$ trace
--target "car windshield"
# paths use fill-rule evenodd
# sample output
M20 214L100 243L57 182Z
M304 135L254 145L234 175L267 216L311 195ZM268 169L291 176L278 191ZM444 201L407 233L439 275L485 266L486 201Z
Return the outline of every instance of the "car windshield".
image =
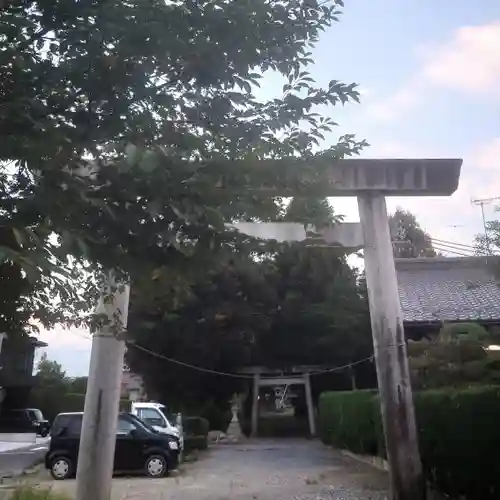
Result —
M40 421L44 420L44 417L42 413L39 409L30 409L28 412L30 418L35 421Z
M145 422L135 415L127 412L126 416L133 420L135 424L150 432L158 433L153 427L149 425Z
M165 416L165 417L171 425L175 425L175 419L174 415L170 412L169 411L166 406L162 405L156 408Z

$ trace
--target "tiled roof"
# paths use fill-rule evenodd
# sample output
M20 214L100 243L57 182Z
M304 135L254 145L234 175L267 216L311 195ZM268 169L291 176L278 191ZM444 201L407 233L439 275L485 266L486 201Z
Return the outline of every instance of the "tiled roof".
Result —
M493 274L494 258L476 257L459 257L456 258L395 259L401 305L405 322L468 321L483 321L500 320L500 283Z

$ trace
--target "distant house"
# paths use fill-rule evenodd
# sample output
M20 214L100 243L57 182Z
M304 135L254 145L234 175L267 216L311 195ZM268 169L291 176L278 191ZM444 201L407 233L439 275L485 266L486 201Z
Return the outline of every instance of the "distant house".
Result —
M125 365L122 372L121 391L121 398L126 399L130 401L147 401L147 396L143 380L141 376L130 371L130 369Z
M395 259L400 299L407 338L417 339L437 333L444 322L476 322L489 329L500 327L500 284L495 269L500 270L500 260L494 257L467 257L447 258L440 257L436 258L417 258Z
M34 383L34 375L33 377L34 365L35 349L41 347L46 347L48 344L30 336L12 336L10 337L5 334L1 334L0 357L0 409L7 406L12 407L21 406L25 405L28 399L29 393Z

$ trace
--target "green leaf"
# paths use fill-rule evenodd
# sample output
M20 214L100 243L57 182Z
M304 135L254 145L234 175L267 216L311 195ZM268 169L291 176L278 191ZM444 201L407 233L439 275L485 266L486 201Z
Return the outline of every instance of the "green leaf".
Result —
M22 232L22 231L17 228L12 228L12 231L15 237L15 239L19 247L23 247L25 245L26 241L25 242L25 237Z
M127 144L125 148L125 154L126 164L131 167L135 166L137 163L139 159L140 154L138 148L133 144Z
M160 164L158 156L154 151L146 151L142 157L139 163L139 168L146 173L152 173Z

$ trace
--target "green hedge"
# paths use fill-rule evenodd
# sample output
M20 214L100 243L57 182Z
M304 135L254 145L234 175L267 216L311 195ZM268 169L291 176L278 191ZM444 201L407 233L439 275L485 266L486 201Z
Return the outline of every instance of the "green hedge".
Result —
M425 477L432 487L454 499L481 500L498 500L500 496L500 387L477 387L464 390L442 389L416 393L414 397L422 461ZM368 453L374 449L377 454L384 457L379 400L373 393L361 391L346 393L324 393L320 399L320 432L324 442L359 453Z
M357 453L373 455L377 453L377 434L374 420L375 392L371 390L361 391L329 392L321 394L319 402L319 433L324 443L337 446Z
M184 450L186 454L196 449L202 450L208 448L208 440L209 424L208 420L202 417L194 416L190 417L183 418L184 444Z
M468 499L481 500L500 499L500 387L483 387L464 390L436 390L423 392L416 395L415 404L419 431L421 452L424 471L429 482L437 489L453 498L459 498L463 496Z
M202 417L194 416L190 417L184 417L183 422L184 433L187 435L203 436L207 436L209 431L209 424L208 420Z

